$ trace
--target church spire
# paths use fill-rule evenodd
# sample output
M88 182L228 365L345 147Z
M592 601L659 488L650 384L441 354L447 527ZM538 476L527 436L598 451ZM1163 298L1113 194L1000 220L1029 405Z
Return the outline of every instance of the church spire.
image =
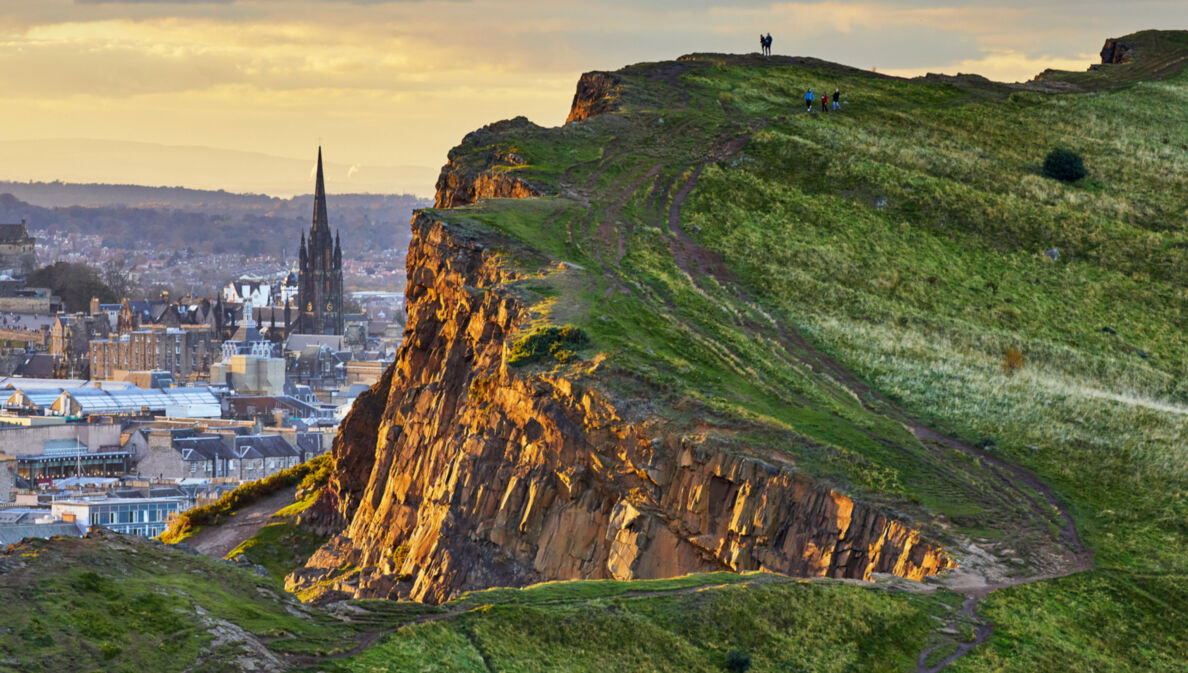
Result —
M311 229L311 239L317 236L318 232L323 231L328 235L328 214L325 193L321 147L319 145L317 163L314 201L313 222Z

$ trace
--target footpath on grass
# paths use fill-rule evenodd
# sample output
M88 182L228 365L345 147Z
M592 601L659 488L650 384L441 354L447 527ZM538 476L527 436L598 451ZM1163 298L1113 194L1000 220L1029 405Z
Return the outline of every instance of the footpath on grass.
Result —
M296 485L279 491L236 512L217 525L203 527L183 542L199 553L216 558L222 558L246 540L256 535L260 529L269 523L275 513L293 502L296 491Z

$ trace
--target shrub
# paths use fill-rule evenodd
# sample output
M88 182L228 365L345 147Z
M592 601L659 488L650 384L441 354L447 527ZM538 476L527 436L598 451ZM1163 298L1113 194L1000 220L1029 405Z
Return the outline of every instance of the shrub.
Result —
M752 664L751 657L746 651L739 649L732 649L726 654L725 669L733 673L744 673L749 670Z
M576 357L576 350L589 342L589 338L584 331L572 324L559 327L552 326L537 329L513 344L508 359L508 364L514 366L526 364L539 360L546 356L550 356L563 363L570 361Z
M1085 177L1088 173L1081 156L1070 150L1058 148L1051 151L1045 159L1043 166L1043 174L1050 178L1071 183Z
M1008 375L1012 375L1024 366L1024 357L1020 350L1014 348L1010 348L1005 352L1002 364L1002 370Z

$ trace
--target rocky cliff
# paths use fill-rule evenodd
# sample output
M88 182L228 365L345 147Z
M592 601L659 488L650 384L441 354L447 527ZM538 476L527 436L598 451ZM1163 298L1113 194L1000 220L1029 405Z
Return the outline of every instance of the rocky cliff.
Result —
M543 194L538 187L514 175L512 171L525 163L523 157L513 152L502 152L494 150L478 153L461 153L456 148L448 154L448 163L443 167L436 185L435 208L454 208L470 204L481 198L524 198ZM463 140L463 146L471 146L484 143L485 139L522 128L535 126L524 117L518 117L512 120L504 121L489 125L471 133Z
M617 108L621 79L611 73L601 72L587 72L580 77L566 123L585 120L604 113L612 111Z
M631 423L596 386L543 374L524 376L507 366L508 338L520 328L526 314L491 242L459 232L423 213L413 221L414 239L409 251L408 330L396 364L355 406L335 444L336 475L318 510L333 510L346 528L289 579L293 590L332 580L336 590L358 597L396 597L438 602L466 590L497 586L517 586L548 579L665 577L701 571L767 569L795 575L864 578L877 571L918 579L952 565L946 554L903 523L797 474L789 465L767 462L709 445L700 438L671 432L654 419Z
M613 393L601 382L598 358L581 370L510 366L509 358L536 318L527 284L543 274L557 278L582 272L491 229L432 210L415 216L408 258L407 329L396 361L382 380L355 404L334 445L335 476L305 523L340 532L287 580L291 590L325 587L331 596L388 597L440 602L463 591L555 579L658 578L703 571L767 569L792 575L864 578L883 572L917 580L955 565L947 554L911 525L803 475L786 456L699 432L655 412L645 396ZM446 209L487 197L527 197L546 193L546 188L513 176L523 159L496 140L509 132L540 130L522 119L480 129L453 151L438 183L437 204ZM604 80L584 76L571 118L587 118L598 110Z

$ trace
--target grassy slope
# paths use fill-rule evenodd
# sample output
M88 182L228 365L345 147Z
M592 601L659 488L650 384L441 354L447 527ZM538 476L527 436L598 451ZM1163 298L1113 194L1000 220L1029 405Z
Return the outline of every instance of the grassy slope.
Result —
M438 215L461 226L494 228L552 256L580 264L587 272L547 271L523 284L537 293L538 323L577 323L594 337L585 362L559 367L576 376L599 351L598 383L623 394L647 394L655 412L699 430L697 419L731 427L739 451L765 445L789 452L805 470L927 522L939 513L989 540L1009 533L1018 510L995 499L973 465L954 476L886 417L870 413L791 361L773 330L759 329L769 316L798 325L850 369L924 419L1038 472L1069 505L1104 571L998 592L984 608L1000 625L991 645L958 663L965 670L1064 670L1075 656L1090 670L1178 670L1188 619L1181 608L1150 622L1151 596L1180 607L1188 543L1188 411L1188 202L1188 77L1184 73L1111 91L1082 94L1018 92L997 101L973 96L944 82L904 82L826 68L704 57L671 87L672 69L661 64L625 70L625 110L557 131L525 130L498 143L528 159L522 174L537 182L581 190L591 206L570 198L498 203ZM743 298L692 263L688 274L674 258L666 207L694 168L708 160L681 214L682 229L703 247L719 252L748 295ZM1085 155L1092 177L1072 187L1044 179L1037 171L1045 153L1054 146L1068 146ZM838 86L848 93L844 115L795 114L801 91ZM1089 596L1099 620L1068 619L1064 608ZM1008 348L1022 349L1027 364L1013 377L999 371ZM1116 635L1149 623L1138 649ZM740 134L748 137L737 153L713 153ZM1058 262L1042 254L1059 248Z
M285 576L304 564L309 558L328 539L298 526L297 521L298 515L312 505L318 494L315 490L302 499L292 503L273 514L272 519L251 537L246 539L225 555L225 559L234 560L241 555L252 563L263 566L278 583L283 584Z
M304 650L334 651L350 642L351 629L318 612L303 617L298 603L273 582L215 560L170 549L145 539L111 535L108 539L33 540L18 546L0 561L7 571L0 575L0 602L7 606L0 621L0 669L24 671L130 672L152 671L233 671L247 668L247 661L268 662L255 653L262 640L277 639L273 646L279 651L294 643ZM13 569L10 564L23 562L24 567Z
M273 581L225 563L138 538L110 534L100 538L33 541L0 556L0 601L22 607L0 616L0 670L28 672L232 671L285 669L332 672L425 671L718 671L729 649L743 649L753 657L755 671L906 671L937 622L954 613L960 597L945 593L919 595L832 582L808 582L764 574L741 575L722 573L656 581L550 583L525 589L481 591L440 607L388 601L356 601L335 613L299 604Z
M806 582L761 575L723 575L694 576L674 581L555 583L514 591L481 592L442 607L447 611L474 606L471 610L434 623L403 628L357 656L322 668L339 673L395 671L592 671L721 671L728 651L739 648L752 656L752 671L908 671L937 618L952 611L957 601L950 595L921 595L889 592L836 583Z

